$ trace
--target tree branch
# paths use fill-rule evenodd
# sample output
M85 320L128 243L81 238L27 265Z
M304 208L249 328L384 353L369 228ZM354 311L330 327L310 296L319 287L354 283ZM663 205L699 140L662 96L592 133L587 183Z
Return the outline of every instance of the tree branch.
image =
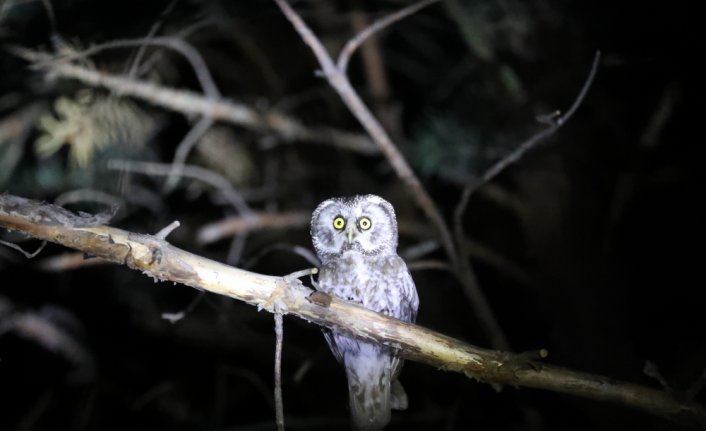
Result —
M60 207L7 194L0 194L0 226L72 248L130 267L156 279L178 282L200 289L234 298L274 313L283 311L318 325L395 348L403 357L494 384L538 388L621 404L689 426L706 427L706 409L699 404L677 399L663 391L537 362L522 355L482 349L422 327L406 323L343 301L321 292L313 292L291 277L269 276L246 271L204 258L172 246L165 240L154 236L129 232L100 224L103 218L75 215Z
M441 241L450 259L455 260L456 253L451 235L439 210L399 150L394 144L389 136L367 107L350 83L344 72L337 67L321 42L301 18L291 7L286 0L275 0L280 9L315 55L322 69L323 74L345 104L366 130L380 149L400 179L409 190L410 194L434 225L441 236Z
M347 67L351 57L355 51L371 36L394 23L440 0L423 0L412 4L392 14L386 16L376 21L348 41L339 54L336 66L342 73L346 73Z
M51 56L47 56L46 60L36 63L35 66L39 68L44 68L57 64L65 63L85 58L102 51L110 49L134 47L143 47L151 45L169 48L178 52L189 62L207 98L213 100L220 98L221 95L203 58L198 51L190 44L183 40L173 37L161 37L157 38L129 39L123 39L115 40L93 46L85 50L67 55Z
M247 216L253 214L253 211L245 200L226 178L215 172L199 166L187 165L182 165L177 173L181 177L193 178L203 182L215 188L222 193L228 203L241 214ZM171 175L173 171L173 165L153 162L146 162L117 159L108 160L107 168L110 170L119 170L127 172L134 172L146 174L146 175L165 176Z
M86 85L105 88L118 94L136 98L163 108L189 115L199 115L209 117L215 121L222 121L263 133L272 132L285 142L299 141L330 145L347 150L369 155L379 154L379 150L367 137L327 127L309 127L291 117L275 112L261 113L247 105L224 99L212 99L196 92L165 87L148 82L105 73L83 66L70 63L53 63L49 61L53 58L47 54L24 49L16 48L12 51L20 57L32 63L31 67L44 71L47 76L78 80Z
M263 229L299 228L307 226L310 222L312 214L299 211L294 212L270 213L254 213L247 216L232 216L205 225L199 228L196 234L197 242L201 244L209 244L230 236L254 230Z
M282 390L281 369L281 362L283 338L283 318L282 313L276 312L274 313L275 325L276 344L275 353L275 368L274 373L275 389L274 393L276 417L277 431L284 431L285 425Z
M460 202L456 211L457 224L465 208L472 193L476 191L479 187L487 183L510 165L516 162L537 145L545 141L555 134L573 115L582 103L595 77L600 62L601 54L598 50L594 57L590 71L579 93L567 112L554 118L548 117L542 121L548 126L532 136L521 144L509 154L498 161L486 171L480 179L471 183L465 187Z

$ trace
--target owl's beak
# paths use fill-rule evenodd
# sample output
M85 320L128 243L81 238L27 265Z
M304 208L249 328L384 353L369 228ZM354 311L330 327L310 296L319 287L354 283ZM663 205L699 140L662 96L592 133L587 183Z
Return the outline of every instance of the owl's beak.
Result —
M348 244L352 244L354 233L355 235L355 229L351 228L348 228L346 233L347 235Z

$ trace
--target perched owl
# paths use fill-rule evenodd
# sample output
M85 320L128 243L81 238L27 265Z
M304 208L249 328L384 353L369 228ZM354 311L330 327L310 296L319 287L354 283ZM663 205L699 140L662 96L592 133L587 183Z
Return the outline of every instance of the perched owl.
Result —
M398 232L394 209L390 203L376 195L363 195L350 198L335 198L323 201L312 214L311 231L314 248L322 263L318 279L318 289L342 299L407 322L415 322L419 301L415 286L405 263L397 254ZM404 410L407 406L407 397L397 378L403 363L390 348L367 342L333 331L327 331L325 337L334 355L345 367L348 382L350 408L355 428L369 430L381 429L390 421L390 409Z

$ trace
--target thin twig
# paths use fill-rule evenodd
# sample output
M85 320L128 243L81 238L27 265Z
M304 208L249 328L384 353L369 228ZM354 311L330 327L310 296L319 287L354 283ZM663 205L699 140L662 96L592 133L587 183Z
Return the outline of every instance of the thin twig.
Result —
M177 228L180 226L180 222L176 220L171 223L163 228L158 232L154 235L158 238L162 239L166 239L167 236Z
M43 250L47 243L46 241L43 241L39 247L34 252L30 253L21 248L19 245L9 242L0 239L0 244L1 244L18 251L22 254L28 259L34 258Z
M181 29L171 36L184 40L188 39L193 33L211 25L206 19L202 19L191 24ZM164 51L159 50L155 50L140 66L136 73L136 76L131 77L134 78L141 76L152 70L155 64L163 59L164 55Z
M204 244L212 243L232 235L256 230L267 229L298 228L306 227L310 222L312 213L308 212L294 211L296 212L268 213L255 213L248 217L238 216L229 217L203 226L197 231L196 238L199 243Z
M383 126L393 138L402 137L401 114L398 104L393 102L390 97L390 84L383 58L379 38L370 36L360 47L360 59L370 100L371 109ZM351 26L357 33L365 30L370 24L368 13L361 9L355 9L350 16Z
M224 177L210 170L198 166L184 165L180 176L196 179L210 185L219 190L233 207L242 215L251 215L253 211L239 193L234 189L229 181ZM165 176L170 174L172 170L172 164L167 164L113 159L108 162L107 169L120 170L158 176Z
M691 401L701 392L706 384L706 370L702 370L700 374L697 378L689 387L685 392L684 396L686 400Z
M208 116L203 116L197 122L183 138L177 147L172 165L172 169L165 182L163 189L164 193L168 193L172 191L176 185L183 169L186 160L189 154L195 145L214 123L213 119Z
M462 220L464 214L471 196L478 188L493 178L508 166L521 158L525 153L557 132L562 125L571 118L583 101L594 79L600 60L600 50L595 55L589 74L578 95L569 109L563 116L560 116L549 122L547 127L542 130L531 137L511 153L500 160L484 173L480 180L474 181L468 184L463 191L454 212L454 218L455 234L460 242L465 236Z
M79 382L87 382L92 380L95 375L95 360L91 352L76 334L56 322L51 310L44 309L37 312L16 312L0 320L0 337L9 332L14 333L20 337L27 339L64 358L72 365L71 378Z
M281 361L283 337L283 317L281 313L274 313L276 339L274 379L275 385L274 393L277 431L284 431L285 427L284 421L283 404L282 392L281 373Z
M674 393L671 387L662 374L659 370L658 366L652 361L646 360L642 370L644 374L645 374L658 382L663 389L668 393Z
M464 189L459 206L461 215L465 210L468 200L473 192L496 176L508 166L516 162L526 153L537 145L555 134L573 115L582 103L593 81L600 62L600 50L595 55L589 74L578 95L569 109L564 115L559 116L553 120L549 120L547 127L524 142L509 154L497 162L489 169L485 172L479 181L475 181L470 184Z
M176 312L163 312L161 315L162 319L166 320L173 324L174 324L181 320L189 313L191 313L204 297L205 293L204 291L198 291L196 295L189 303L185 308L180 311Z
M301 257L313 266L319 266L321 263L314 253L309 249L301 246L284 243L275 243L263 249L243 263L242 267L246 269L252 268L266 255L274 251L283 251L294 254Z
M86 188L78 189L70 190L59 195L54 199L54 203L61 206L71 203L82 202L96 202L111 207L117 206L118 207L123 206L124 202L124 199L101 190Z
M226 257L226 261L228 264L236 266L240 263L245 246L246 241L248 237L248 232L241 232L233 237L231 241L229 249Z
M447 271L453 273L453 269L448 262L439 260L433 260L421 260L409 262L407 265L408 269L412 272L426 270L432 270Z
M103 265L112 265L112 262L99 258L93 258L87 259L85 254L78 252L70 252L45 258L37 262L33 267L41 271L54 272L59 273L92 266Z
M469 257L473 260L488 266L494 269L504 277L507 277L525 286L530 286L534 284L532 275L506 257L478 241L472 241L465 239L462 246L467 250Z
M164 21L174 8L178 0L171 0L161 14L159 19L151 26L145 39L148 40L152 40L159 30L164 22ZM147 48L147 44L144 44L139 47L134 59L132 62L127 74L128 78L131 79L135 78L139 67Z
M345 74L351 57L355 51L371 36L398 21L408 16L413 14L422 9L441 0L423 0L406 7L394 13L388 15L376 21L365 29L354 36L353 38L349 39L339 54L336 66L340 72Z
M57 35L57 27L56 16L52 5L50 0L42 0L42 4L45 9L50 26L52 36Z
M520 159L523 155L537 144L551 136L571 117L581 104L594 78L600 59L600 52L596 52L589 75L579 94L565 115L560 116L550 123L548 127L533 136L522 144L513 152L498 162L486 172L480 180L472 183L465 187L454 211L454 224L458 247L462 261L468 261L469 251L464 241L465 235L462 220L472 193L512 163ZM496 336L502 333L493 331L493 326L497 325L493 315L489 313L490 308L482 307L476 307L476 313L485 313L485 317L479 314L479 319L490 331L491 336ZM459 275L463 278L474 279L474 274L465 267L459 266ZM466 293L471 294L474 303L479 301L484 302L486 298L474 296L477 292L470 290Z
M426 255L438 250L439 246L438 242L434 239L425 239L420 242L412 246L406 248L402 250L397 253L406 261L411 261L419 259Z
M640 145L647 148L654 147L659 143L659 139L665 127L674 113L674 109L679 101L681 91L679 87L675 82L671 82L664 91L660 101L648 121L646 126L640 136Z

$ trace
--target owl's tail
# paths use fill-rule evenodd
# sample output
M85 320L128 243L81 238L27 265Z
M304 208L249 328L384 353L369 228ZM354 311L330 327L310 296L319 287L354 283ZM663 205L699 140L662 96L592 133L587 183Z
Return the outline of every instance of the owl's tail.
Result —
M392 403L391 402L391 389L392 367L390 355L374 349L367 350L361 342L361 351L345 355L345 366L348 382L350 407L354 429L370 431L383 429L390 421Z

